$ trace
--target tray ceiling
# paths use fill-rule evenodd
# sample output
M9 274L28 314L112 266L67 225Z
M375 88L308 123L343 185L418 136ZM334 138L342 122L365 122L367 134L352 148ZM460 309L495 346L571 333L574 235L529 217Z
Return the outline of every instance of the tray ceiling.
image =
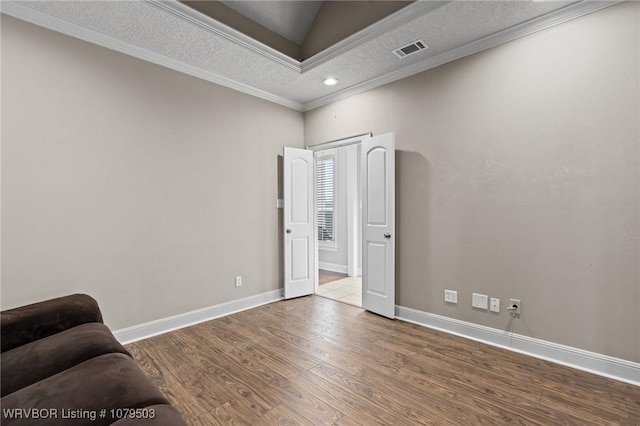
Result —
M301 62L293 59L175 0L98 1L2 1L2 13L229 87L299 110L308 110L351 95L434 67L614 4L619 1L417 1ZM401 59L391 51L419 39L425 40L429 48ZM328 87L321 82L328 77L336 77L338 85Z
M226 6L236 11L244 16L273 31L289 40L301 45L305 40L313 23L317 13L322 5L322 1L305 0L275 1L253 1L221 0Z

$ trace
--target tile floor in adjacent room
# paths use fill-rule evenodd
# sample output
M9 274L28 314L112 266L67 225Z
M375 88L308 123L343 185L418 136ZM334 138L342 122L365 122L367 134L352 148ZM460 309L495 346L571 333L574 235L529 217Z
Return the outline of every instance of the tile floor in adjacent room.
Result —
M348 277L319 286L317 293L317 295L353 305L358 307L362 307L362 290L361 277Z

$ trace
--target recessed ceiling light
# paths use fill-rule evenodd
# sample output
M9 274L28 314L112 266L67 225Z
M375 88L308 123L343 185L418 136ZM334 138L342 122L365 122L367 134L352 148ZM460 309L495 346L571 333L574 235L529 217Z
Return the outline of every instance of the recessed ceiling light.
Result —
M332 77L330 77L325 79L324 78L323 82L325 85L330 86L336 85L338 82L338 80Z

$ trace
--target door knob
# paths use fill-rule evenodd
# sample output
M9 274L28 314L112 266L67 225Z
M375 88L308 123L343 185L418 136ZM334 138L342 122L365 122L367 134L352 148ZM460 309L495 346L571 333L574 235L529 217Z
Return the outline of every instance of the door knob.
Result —
M389 233L385 233L384 236L386 239L390 239L391 238L391 234Z
M292 230L288 228L287 230L286 228L286 233L289 234L293 231Z

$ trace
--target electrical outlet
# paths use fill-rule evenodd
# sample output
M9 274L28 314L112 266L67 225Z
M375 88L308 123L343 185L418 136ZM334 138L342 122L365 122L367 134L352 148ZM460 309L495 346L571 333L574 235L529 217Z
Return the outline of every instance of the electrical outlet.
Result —
M451 290L446 290L445 288L445 302L450 303L456 304L458 302L457 297L457 291Z
M236 276L235 279L235 287L241 287L242 285L242 277L240 276Z
M500 299L496 298L491 298L490 301L490 311L493 312L497 313L500 312Z
M486 310L488 307L488 296L486 295L474 293L472 295L472 307Z
M518 316L522 314L522 301L519 299L510 299L509 306L508 308L513 316Z

